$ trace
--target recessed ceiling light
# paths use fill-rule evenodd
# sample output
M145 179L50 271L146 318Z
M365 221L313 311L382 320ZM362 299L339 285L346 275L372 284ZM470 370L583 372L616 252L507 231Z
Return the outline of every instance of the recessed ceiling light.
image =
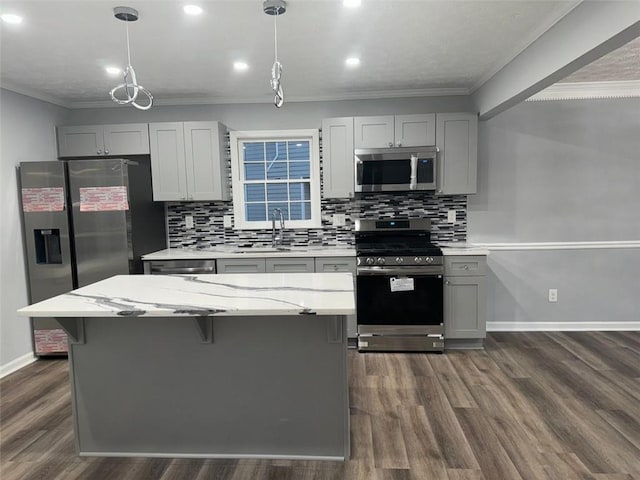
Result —
M19 24L21 23L23 19L21 16L14 14L2 14L0 17L5 23L14 24Z
M118 75L122 73L122 70L118 67L111 66L107 66L106 68L105 66L105 70L109 75L114 76Z
M346 7L351 8L355 8L360 6L361 4L361 0L343 0L343 5Z
M203 10L200 6L194 5L185 5L183 8L184 12L189 15L198 15L202 14Z
M359 65L360 63L360 59L356 57L349 57L351 58L347 58L345 62L347 66L351 67L355 67Z
M241 61L237 61L235 62L234 62L233 66L236 71L244 71L248 70L249 66L247 63Z

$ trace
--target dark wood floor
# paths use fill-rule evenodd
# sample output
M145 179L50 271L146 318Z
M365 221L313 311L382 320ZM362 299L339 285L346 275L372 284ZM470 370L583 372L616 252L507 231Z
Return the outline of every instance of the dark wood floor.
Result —
M444 354L349 354L351 414L352 460L345 462L316 462L292 461L78 458L74 451L67 363L63 360L39 361L0 381L0 476L1 480L53 479L107 479L328 480L332 479L465 480L640 480L640 333L509 333L488 335L485 351L461 351Z

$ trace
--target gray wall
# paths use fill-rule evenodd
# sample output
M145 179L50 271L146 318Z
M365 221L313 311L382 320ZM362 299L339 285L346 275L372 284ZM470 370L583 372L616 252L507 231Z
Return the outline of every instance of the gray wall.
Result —
M19 210L19 201L15 168L20 162L56 160L56 152L55 125L65 123L68 110L51 104L5 90L0 88L0 153L2 202L0 206L2 222L2 232L0 242L0 375L10 369L15 363L27 359L32 351L31 336L28 318L16 316L16 309L27 305L27 291Z
M599 241L640 241L640 99L581 100L523 103L487 121L480 122L479 138L478 194L468 197L468 240L473 243L511 243L509 251L492 251L489 260L490 270L488 322L640 322L640 248L630 248L530 250L518 244L533 242L558 242L557 248L570 247L572 242ZM558 288L558 303L548 303L548 288Z

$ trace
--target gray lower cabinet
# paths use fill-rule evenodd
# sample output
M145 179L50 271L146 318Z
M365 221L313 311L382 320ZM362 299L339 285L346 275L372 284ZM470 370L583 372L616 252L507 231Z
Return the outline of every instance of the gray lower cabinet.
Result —
M314 259L309 257L295 258L288 258L273 257L269 258L266 258L266 273L314 273Z
M448 345L455 346L459 340L469 340L469 346L482 346L482 341L486 336L486 256L445 256L444 316L445 335Z
M217 267L217 273L266 273L266 258L232 258L230 259L216 259Z
M356 259L351 257L317 257L315 260L315 272L347 272L352 273L354 284L354 293L356 289ZM347 317L347 334L348 338L357 338L357 319L356 315L351 315Z

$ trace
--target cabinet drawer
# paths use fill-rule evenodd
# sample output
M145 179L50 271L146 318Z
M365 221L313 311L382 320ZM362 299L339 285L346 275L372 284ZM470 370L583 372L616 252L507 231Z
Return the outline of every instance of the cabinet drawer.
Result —
M315 272L346 272L355 273L356 265L355 259L347 257L343 258L336 258L333 257L329 258L315 258Z
M450 276L479 276L486 275L486 256L444 256L445 268L445 275Z
M314 262L313 258L266 258L266 273L314 273Z
M256 258L254 259L217 259L217 269L219 274L230 273L266 273L265 258Z

